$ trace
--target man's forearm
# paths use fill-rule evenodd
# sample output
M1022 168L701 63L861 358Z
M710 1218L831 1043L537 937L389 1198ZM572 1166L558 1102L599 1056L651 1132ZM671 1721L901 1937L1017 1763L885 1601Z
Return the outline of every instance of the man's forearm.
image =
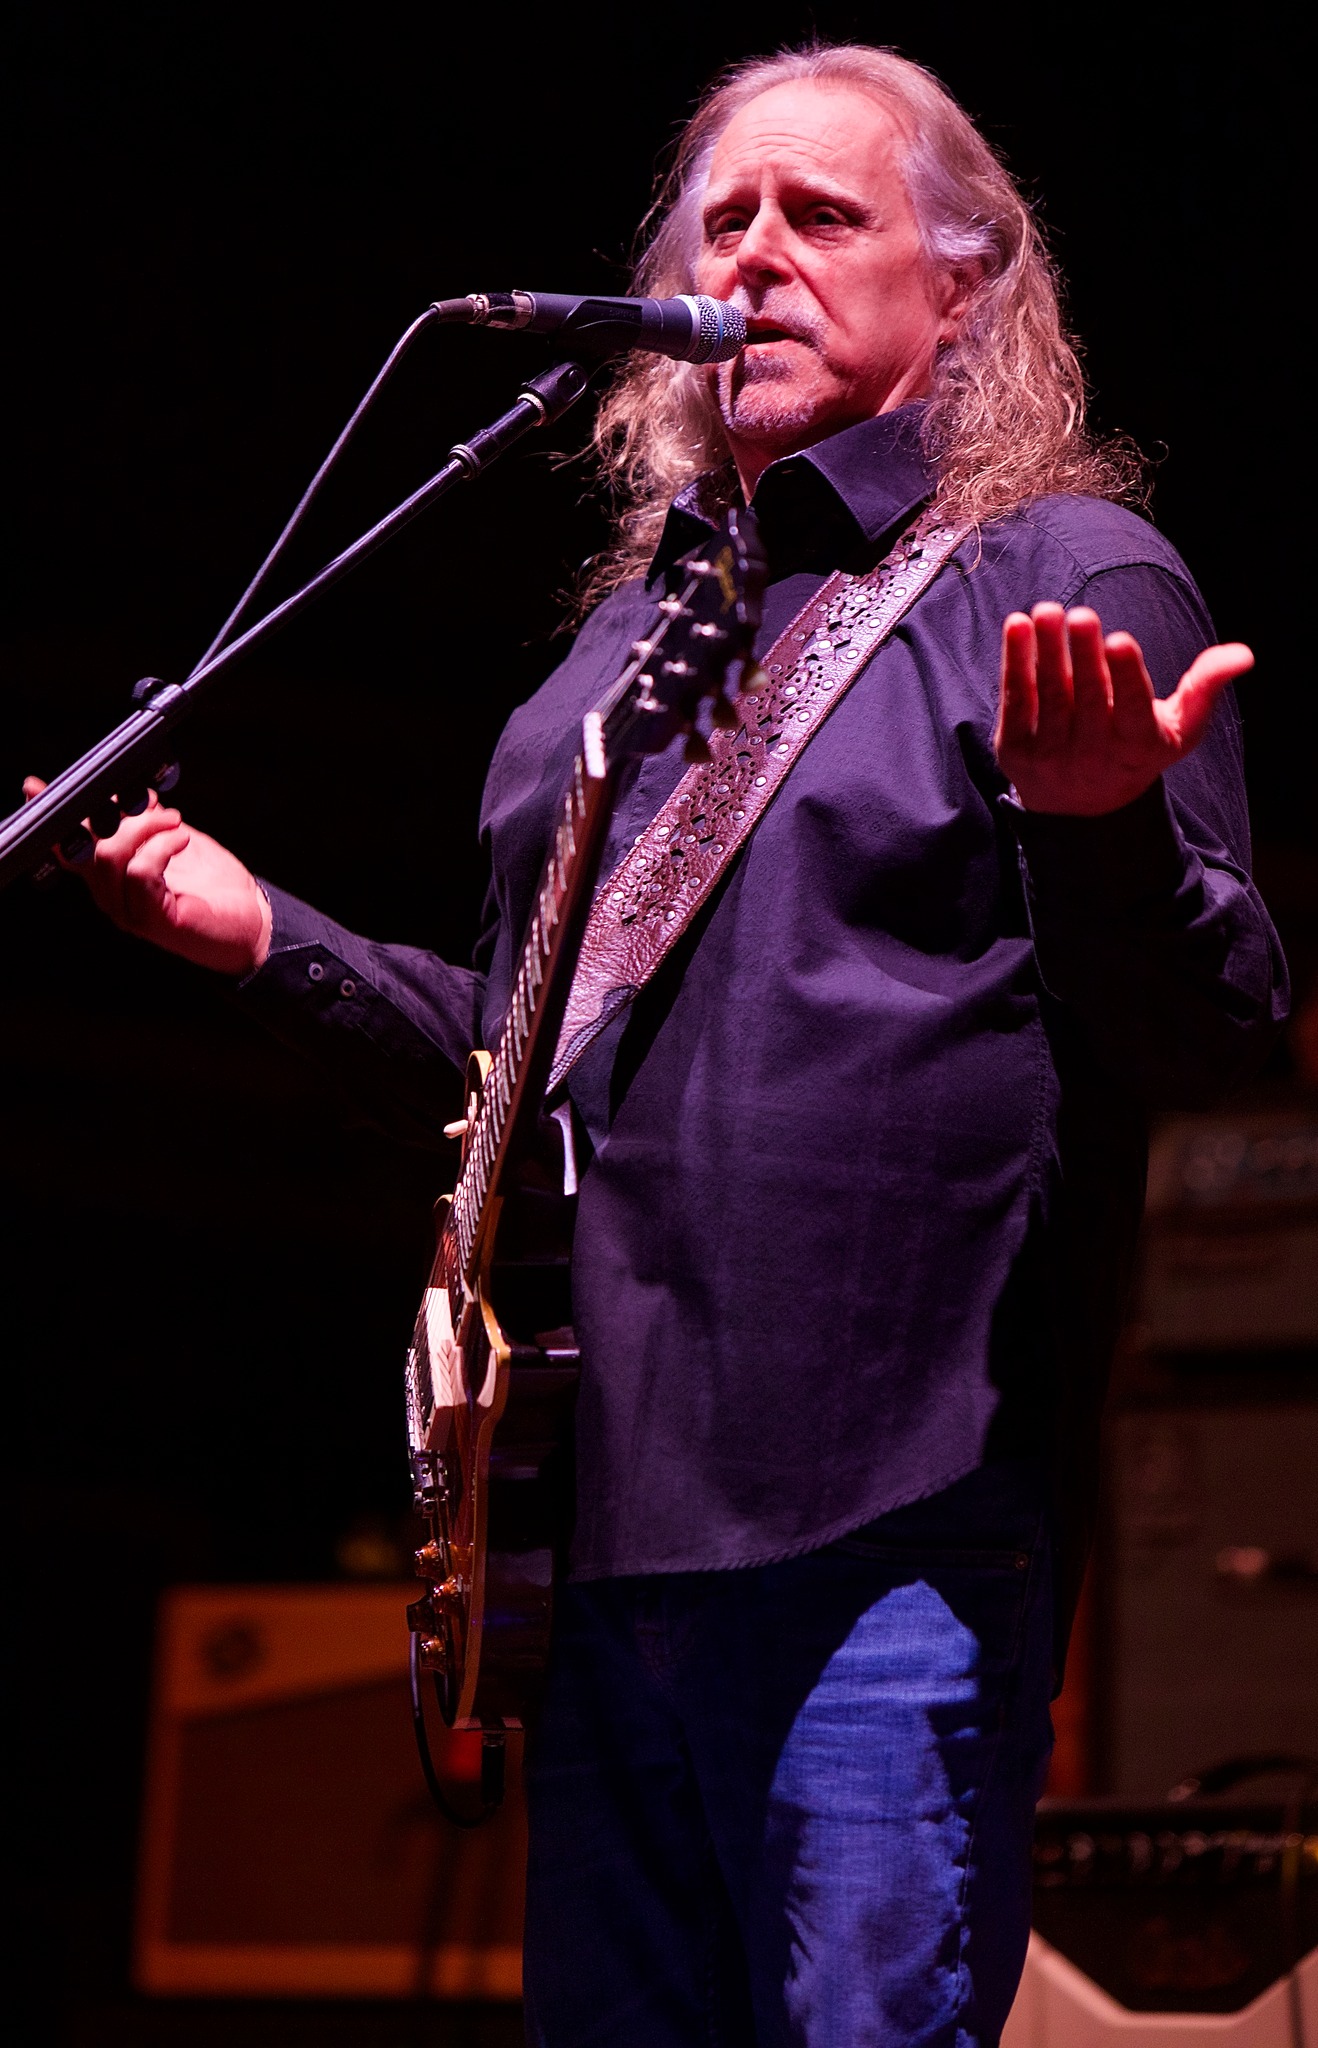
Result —
M441 1142L443 1122L451 1113L453 1071L479 1041L484 978L470 970L454 967L421 949L364 940L283 891L261 883L272 913L269 947L263 964L237 984L237 1002L275 1035L329 1076L378 1126L409 1143L429 1145Z
M1250 880L1223 849L1190 843L1161 780L1136 801L1102 818L1071 818L1007 808L1022 852L1034 940L1042 981L1082 1022L1095 1054L1114 1075L1132 1085L1151 1107L1189 1107L1211 1100L1249 1076L1266 1054L1287 1007L1286 969L1269 918Z

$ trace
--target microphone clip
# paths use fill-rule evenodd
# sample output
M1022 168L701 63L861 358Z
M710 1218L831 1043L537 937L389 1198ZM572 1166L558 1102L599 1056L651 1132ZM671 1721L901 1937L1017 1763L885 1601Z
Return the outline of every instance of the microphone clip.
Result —
M464 299L433 299L432 310L445 322L462 325L468 328L528 328L536 303L528 291L470 291Z
M526 292L514 291L506 293L473 293L460 298L433 302L433 308L441 322L459 323L508 330L523 328L529 324L535 311L535 300Z

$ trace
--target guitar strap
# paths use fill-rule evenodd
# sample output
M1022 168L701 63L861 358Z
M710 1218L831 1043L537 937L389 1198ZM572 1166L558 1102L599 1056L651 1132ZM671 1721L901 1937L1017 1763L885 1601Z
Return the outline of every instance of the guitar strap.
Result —
M556 1089L590 1044L651 979L753 832L796 760L873 655L934 579L971 529L954 529L926 508L875 567L860 577L834 571L781 634L734 703L738 726L711 732L708 760L692 767L593 899L546 1092Z

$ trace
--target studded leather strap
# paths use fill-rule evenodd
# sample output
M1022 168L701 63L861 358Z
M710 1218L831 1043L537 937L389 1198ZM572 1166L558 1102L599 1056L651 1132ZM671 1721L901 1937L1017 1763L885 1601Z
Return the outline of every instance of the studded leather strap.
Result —
M733 700L739 726L712 732L709 760L690 769L651 823L597 892L590 912L548 1085L556 1088L597 1035L647 984L751 834L801 752L871 657L943 567L970 529L953 529L926 509L876 567L860 577L834 572L774 644L761 668L750 672L753 688Z

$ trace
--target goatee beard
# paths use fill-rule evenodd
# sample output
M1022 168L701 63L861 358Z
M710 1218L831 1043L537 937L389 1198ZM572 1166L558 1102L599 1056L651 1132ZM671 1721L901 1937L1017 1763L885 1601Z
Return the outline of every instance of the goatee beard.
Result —
M719 366L717 392L719 410L725 429L745 437L799 430L809 425L817 408L817 398L793 387L795 382L790 365L770 360L749 364L743 359Z

